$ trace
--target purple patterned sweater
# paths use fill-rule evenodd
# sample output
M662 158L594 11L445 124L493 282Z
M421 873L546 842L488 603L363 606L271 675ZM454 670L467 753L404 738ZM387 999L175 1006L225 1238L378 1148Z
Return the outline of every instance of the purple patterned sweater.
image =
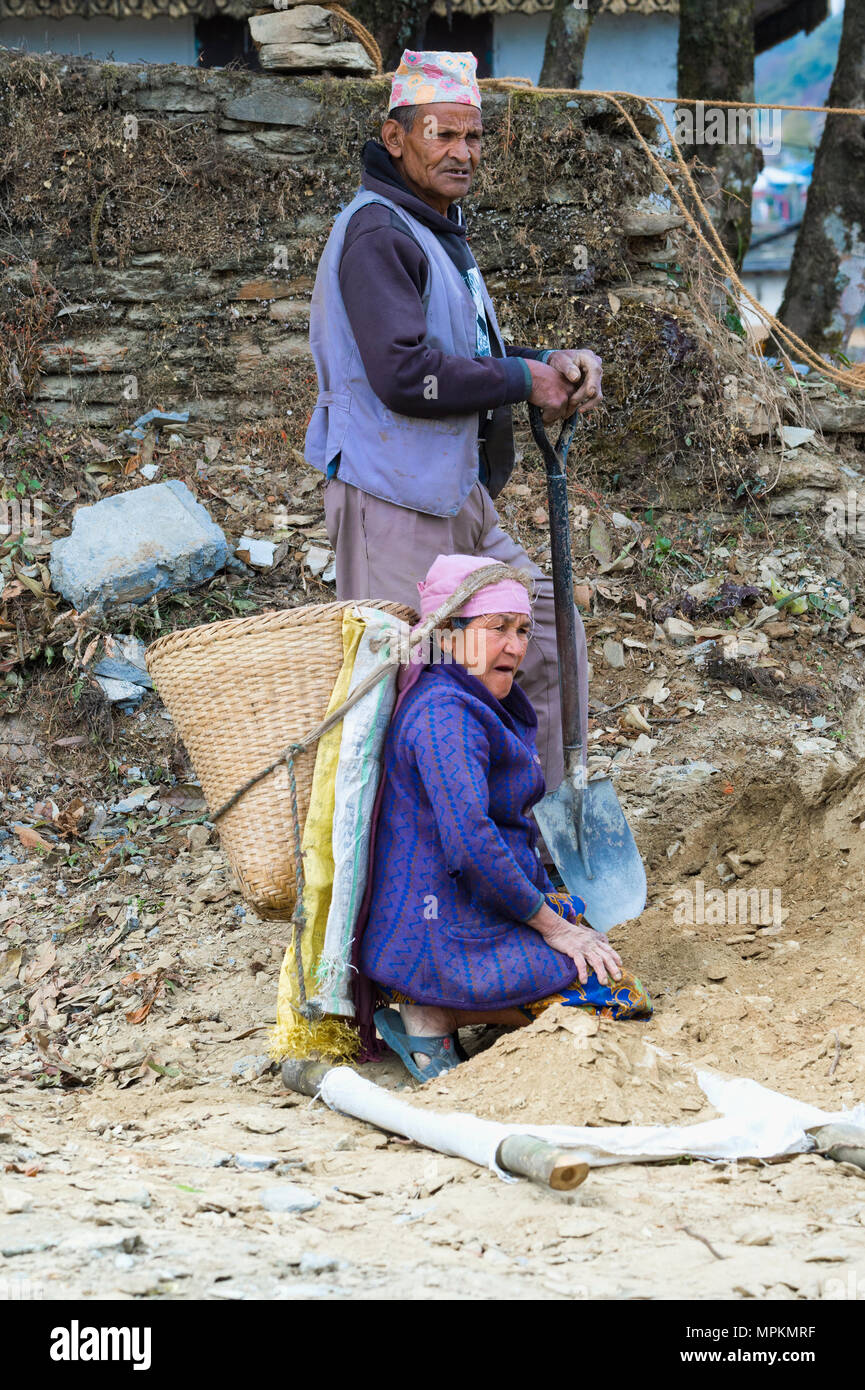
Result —
M546 790L534 743L538 718L517 683L501 703L460 664L426 667L393 718L385 746L382 797L375 842L372 893L358 960L368 978L404 992L418 1003L489 1010L535 1001L570 985L578 976L573 960L550 947L525 921L536 913L552 885L536 851L538 831L530 811Z

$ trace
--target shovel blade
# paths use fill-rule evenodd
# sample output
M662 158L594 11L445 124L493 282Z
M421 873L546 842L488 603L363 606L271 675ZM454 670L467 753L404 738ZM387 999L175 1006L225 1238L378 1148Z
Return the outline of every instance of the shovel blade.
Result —
M647 881L641 857L610 780L605 778L588 782L582 791L582 834L579 827L579 800L568 777L558 787L534 807L534 814L548 849L570 893L575 893L586 902L585 920L596 930L603 932L639 915L646 905Z

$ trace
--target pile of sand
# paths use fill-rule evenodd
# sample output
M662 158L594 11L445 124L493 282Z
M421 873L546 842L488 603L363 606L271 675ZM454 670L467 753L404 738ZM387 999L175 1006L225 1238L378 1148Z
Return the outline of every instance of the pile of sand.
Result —
M534 1024L503 1035L497 1042L445 1076L420 1088L412 1099L439 1109L456 1109L503 1122L602 1126L612 1124L691 1123L714 1116L688 1065L668 1059L647 1042L640 1023L604 1021L589 1012L565 1006L551 1006Z

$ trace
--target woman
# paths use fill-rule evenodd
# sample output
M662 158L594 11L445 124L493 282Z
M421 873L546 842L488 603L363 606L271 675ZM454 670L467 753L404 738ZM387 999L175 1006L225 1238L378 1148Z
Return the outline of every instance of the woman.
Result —
M369 909L358 956L361 970L400 1011L381 1007L374 1016L380 1034L418 1080L442 1073L464 1059L456 1029L472 1023L526 1024L552 1002L588 1007L610 1018L649 1018L653 1008L641 983L623 972L620 957L607 940L582 922L583 901L556 891L538 855L538 830L530 810L546 793L535 743L537 720L532 706L514 679L531 637L531 604L525 578L514 570L512 578L479 589L438 637L442 659L422 668L411 689L400 698L387 736ZM438 557L419 586L422 619L440 607L470 573L493 562L459 554Z

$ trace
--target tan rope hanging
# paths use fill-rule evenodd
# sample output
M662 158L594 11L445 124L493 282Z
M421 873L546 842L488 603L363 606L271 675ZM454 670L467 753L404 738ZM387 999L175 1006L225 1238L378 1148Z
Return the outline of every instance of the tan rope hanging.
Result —
M611 92L561 88L531 88L540 94L559 95L583 98L600 98L610 101L626 121L654 169L660 174L683 216L700 243L743 298L751 305L757 317L771 330L778 341L781 355L791 373L795 374L791 360L783 345L831 382L848 389L865 389L865 363L842 369L831 365L793 331L785 326L748 291L741 280L722 242L659 103L694 105L700 99L648 98L629 92ZM620 98L630 99L644 104L652 110L665 130L676 162L714 244L710 243L676 188L667 170L655 154ZM865 117L865 109L783 105L709 100L706 105L751 109L804 111ZM496 84L500 89L509 91L505 145L509 145L511 99L514 91L528 90L527 78L482 79L480 85Z
M383 61L380 48L376 40L369 30L343 6L337 3L331 3L327 0L322 0L322 7L328 10L341 20L353 33L375 65L377 77L383 74Z

